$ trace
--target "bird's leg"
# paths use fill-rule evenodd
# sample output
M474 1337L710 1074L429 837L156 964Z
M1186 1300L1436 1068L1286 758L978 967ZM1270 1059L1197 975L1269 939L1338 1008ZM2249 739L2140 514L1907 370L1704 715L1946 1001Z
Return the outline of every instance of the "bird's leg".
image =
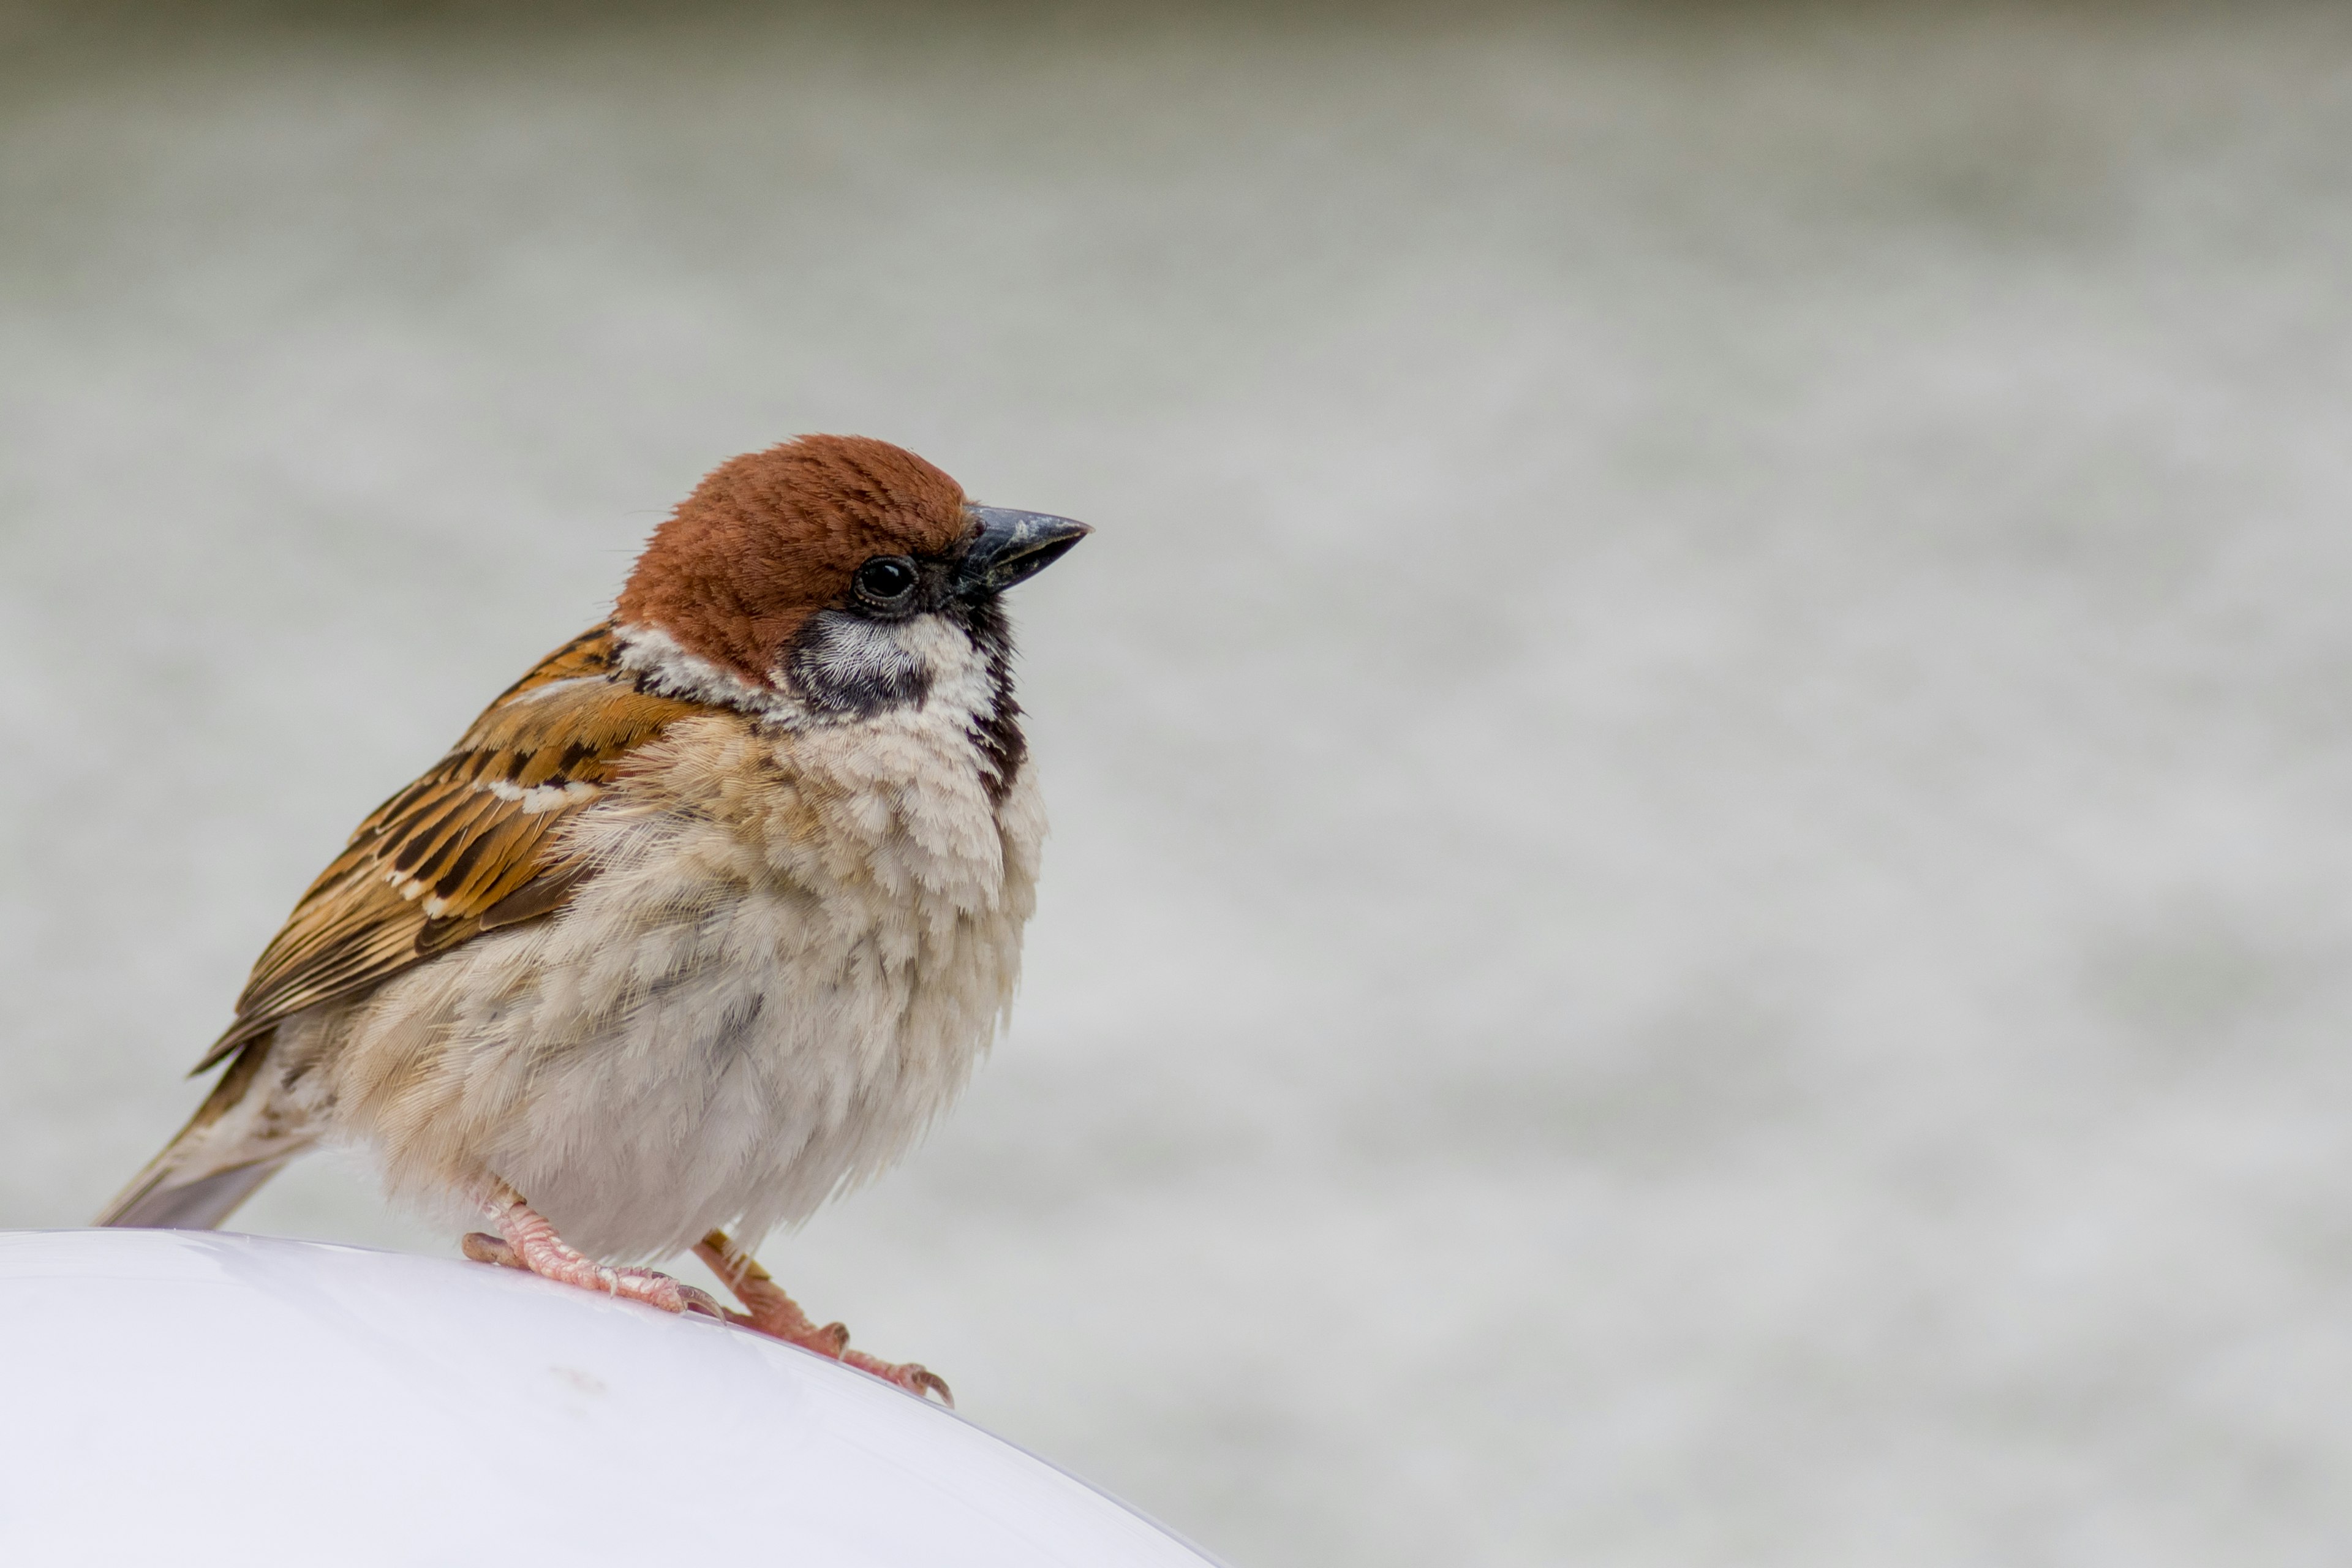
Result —
M736 1247L723 1231L712 1230L693 1249L747 1309L746 1312L726 1311L729 1320L797 1346L841 1361L920 1396L934 1394L952 1408L952 1396L944 1380L918 1363L891 1363L849 1347L849 1332L840 1321L819 1328L757 1261Z
M495 1237L478 1232L466 1237L462 1248L470 1259L521 1268L551 1279L649 1304L672 1312L695 1311L723 1318L722 1310L707 1293L652 1269L601 1265L563 1242L549 1221L530 1207L519 1193L502 1184L482 1205L500 1233Z

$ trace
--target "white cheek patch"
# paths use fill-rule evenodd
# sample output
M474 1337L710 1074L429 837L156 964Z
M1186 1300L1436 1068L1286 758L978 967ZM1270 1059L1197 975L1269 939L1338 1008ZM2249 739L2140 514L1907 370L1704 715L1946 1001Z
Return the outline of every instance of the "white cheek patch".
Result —
M687 651L657 626L617 626L621 668L641 678L645 690L730 708L786 731L938 709L942 722L956 730L996 710L998 700L987 658L965 626L939 613L925 613L897 622L877 622L837 609L816 614L765 684L753 684Z
M621 668L641 678L643 688L656 694L728 708L761 719L791 722L799 705L782 692L759 686L688 651L658 626L617 625L615 630Z
M841 610L826 610L811 618L780 673L811 709L826 715L864 718L887 710L920 705L930 691L942 637L955 635L940 616L928 614L896 622L877 622Z

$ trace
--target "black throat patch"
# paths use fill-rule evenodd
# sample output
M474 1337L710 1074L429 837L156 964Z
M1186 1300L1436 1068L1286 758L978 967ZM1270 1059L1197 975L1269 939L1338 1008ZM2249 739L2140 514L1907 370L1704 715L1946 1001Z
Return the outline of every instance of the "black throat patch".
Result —
M986 711L977 716L968 733L981 758L983 784L992 806L1001 805L1026 759L1026 742L1019 722L1021 710L1013 691L1012 668L1013 650L1010 626L1000 599L992 596L968 607L964 622L986 663L992 699Z

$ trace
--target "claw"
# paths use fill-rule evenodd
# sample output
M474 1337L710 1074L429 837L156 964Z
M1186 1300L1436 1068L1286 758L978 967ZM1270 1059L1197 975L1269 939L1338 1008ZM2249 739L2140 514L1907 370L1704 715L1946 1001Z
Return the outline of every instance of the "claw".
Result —
M953 1397L945 1381L919 1363L891 1363L863 1352L845 1351L840 1358L844 1363L921 1398L935 1393L948 1408L954 1408Z
M632 1268L600 1268L592 1286L625 1299L638 1300L675 1313L694 1312L725 1321L718 1303L708 1293L655 1270Z
M698 1288L680 1283L678 1287L683 1300L684 1310L724 1322L727 1319L724 1310L715 1299Z

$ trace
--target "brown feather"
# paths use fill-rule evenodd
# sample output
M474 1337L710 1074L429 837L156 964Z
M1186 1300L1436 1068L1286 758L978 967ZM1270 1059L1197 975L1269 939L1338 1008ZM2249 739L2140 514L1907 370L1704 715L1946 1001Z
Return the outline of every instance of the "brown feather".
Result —
M314 882L255 965L231 1026L194 1070L202 1072L300 1009L365 990L472 936L556 912L592 868L558 858L556 827L598 795L633 752L675 720L700 710L694 704L640 693L617 671L610 626L599 626L558 649L490 706L441 763L383 805L354 831L345 850ZM526 810L549 797L509 799L520 791L574 786L550 809Z
M877 554L938 555L952 549L972 528L961 486L938 468L903 448L868 437L814 435L730 459L711 471L654 534L617 602L616 619L623 626L659 626L690 651L755 682L765 681L777 658L810 616L843 596L857 566Z

